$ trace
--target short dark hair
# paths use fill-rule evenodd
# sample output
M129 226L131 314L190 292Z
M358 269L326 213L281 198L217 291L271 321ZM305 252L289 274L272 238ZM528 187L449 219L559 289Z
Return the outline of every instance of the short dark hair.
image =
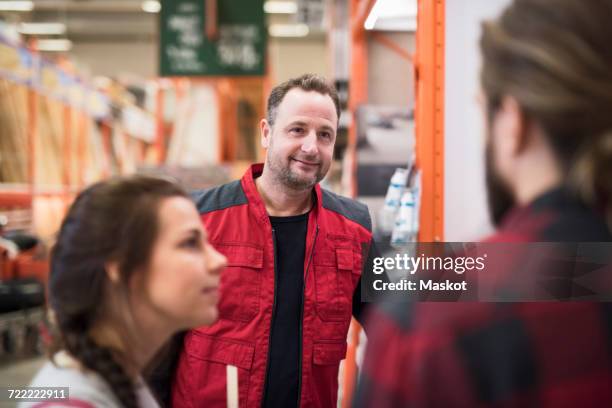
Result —
M278 107L288 92L295 87L306 91L313 91L321 94L330 96L335 106L338 121L340 117L340 104L338 94L334 86L329 83L325 78L316 74L305 74L299 77L290 79L280 84L273 88L268 98L267 105L267 120L271 126L274 124Z

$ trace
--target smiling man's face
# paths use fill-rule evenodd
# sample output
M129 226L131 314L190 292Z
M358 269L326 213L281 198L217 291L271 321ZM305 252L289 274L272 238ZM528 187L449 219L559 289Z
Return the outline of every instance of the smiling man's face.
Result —
M276 114L275 122L271 126L266 120L262 121L262 145L268 149L266 166L276 180L285 186L294 190L307 190L323 179L329 169L333 154L338 119L334 103L330 96L313 91L305 91L299 88L293 88L287 93L278 107Z

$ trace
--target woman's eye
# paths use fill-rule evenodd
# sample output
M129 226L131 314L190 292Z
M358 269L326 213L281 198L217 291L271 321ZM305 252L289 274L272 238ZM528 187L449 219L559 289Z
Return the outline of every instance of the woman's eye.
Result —
M191 238L184 240L180 245L181 247L186 248L199 248L199 240L196 238Z

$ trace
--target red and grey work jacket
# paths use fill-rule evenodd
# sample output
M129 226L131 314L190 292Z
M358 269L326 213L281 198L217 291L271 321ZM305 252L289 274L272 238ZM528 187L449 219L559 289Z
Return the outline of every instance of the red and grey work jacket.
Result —
M269 358L270 332L275 301L275 251L272 227L264 204L257 191L254 180L263 170L263 164L256 164L249 169L242 179L195 194L196 203L213 246L227 257L228 265L221 275L219 310L219 320L211 326L191 330L185 337L172 388L172 407L226 407L226 373L228 365L237 367L239 407L261 407ZM372 235L370 217L366 206L322 189L315 185L316 203L309 214L303 272L304 276L301 330L302 335L299 407L336 407L337 401L339 363L346 355L348 330L351 318L354 293L359 284L363 266L370 255Z

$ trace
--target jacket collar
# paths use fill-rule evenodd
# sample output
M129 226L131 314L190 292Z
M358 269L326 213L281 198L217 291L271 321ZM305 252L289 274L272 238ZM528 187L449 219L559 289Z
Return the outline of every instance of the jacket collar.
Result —
M263 171L264 165L263 163L257 163L250 166L242 177L241 182L244 191L250 204L255 212L257 219L261 219L268 220L268 215L263 201L258 191L254 180L261 175ZM320 186L318 182L313 189L315 197L314 203L312 211L317 214L321 213L322 201L322 194Z
M516 206L508 212L500 225L500 229L505 230L510 230L527 222L532 222L542 218L543 214L549 214L569 209L574 210L580 209L584 211L585 207L579 201L572 197L570 193L563 187L558 187L550 190L533 199L530 203L520 206Z

